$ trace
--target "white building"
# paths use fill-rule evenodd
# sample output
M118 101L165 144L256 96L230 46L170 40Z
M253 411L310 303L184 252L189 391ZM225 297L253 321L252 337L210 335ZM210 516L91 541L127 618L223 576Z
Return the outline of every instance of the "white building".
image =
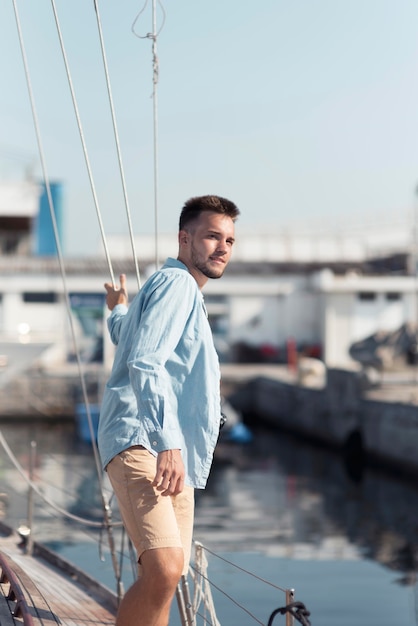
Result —
M330 233L240 233L232 262L221 280L209 281L204 291L209 317L221 359L286 361L288 342L295 342L299 350L311 355L320 355L328 365L346 367L352 363L349 353L350 345L380 330L397 330L403 323L417 321L417 282L407 272L405 260L412 249L411 230L401 223L397 224L380 224L372 229ZM73 330L85 362L103 362L109 367L114 353L103 325L106 316L103 283L109 279L107 263L103 257L64 260L64 277L55 256L31 256L28 242L39 205L40 186L28 182L18 185L0 187L0 244L12 233L15 240L11 249L0 245L0 342L19 345L36 343L45 347L42 358L45 368L74 361ZM126 237L112 236L108 241L115 277L122 272L127 274L129 291L133 295L137 289L133 260L125 258L130 247ZM142 281L152 271L155 237L138 237L135 248L140 252ZM177 255L177 238L174 234L159 236L159 259ZM395 274L383 260L374 263L366 260L396 253L400 261ZM45 238L50 237L46 222L43 226Z
M406 275L369 275L351 269L343 273L297 265L232 263L221 280L209 281L203 292L218 349L222 359L286 359L286 347L289 340L294 340L299 348L311 354L319 352L328 365L344 367L352 363L349 353L350 344L381 330L396 330L406 322L414 322L417 317L417 284L414 277ZM60 270L56 259L0 257L0 342L41 343L51 345L44 355L45 364L53 365L74 359L69 313L74 321L84 360L100 360L102 351L108 366L113 353L103 328L106 316L103 283L108 280L106 264L103 260L66 260L66 295ZM129 293L133 296L137 289L132 261L118 261L114 268L115 276L123 271L127 273Z

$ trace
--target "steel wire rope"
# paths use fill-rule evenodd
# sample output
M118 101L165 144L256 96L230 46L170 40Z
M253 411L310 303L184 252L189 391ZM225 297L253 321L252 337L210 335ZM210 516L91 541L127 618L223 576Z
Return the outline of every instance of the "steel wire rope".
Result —
M24 69L34 124L39 154L48 200L52 225L63 286L66 304L66 309L68 314L73 343L77 359L78 370L82 388L84 399L87 400L87 389L84 374L80 357L80 352L72 316L66 272L61 247L53 202L51 192L42 142L41 139L40 129L30 76L27 58L16 0L12 0L14 8L16 22ZM97 464L98 457L95 459Z
M51 4L64 63L72 101L87 169L95 207L101 234L109 271L113 285L116 285L106 238L100 209L97 196L86 145L76 98L61 30L55 3L55 0L51 0ZM117 594L120 599L123 594L123 589L118 560L116 558L116 550L112 530L112 515L110 507L101 489L101 495L110 551L117 587ZM84 397L85 401L93 452L96 463L98 479L101 487L102 479L101 466L92 421L91 414L86 392ZM81 359L77 351L77 360Z
M103 552L103 533L105 528L102 522L100 526L92 527L91 523L87 528L80 528L80 531L90 540L98 545L100 560L104 561ZM124 543L122 540L120 549L116 549L116 552L119 556L121 563L124 557L131 562L131 566L133 569L133 562L136 562L132 554L131 544L129 543L127 552L124 551ZM62 488L51 481L47 481L43 478L42 484L53 488L68 496L73 496L74 494L70 490ZM56 520L61 519L62 515L62 510L56 511L53 510L48 512L49 518ZM113 522L113 528L120 528L123 534L125 530L122 522ZM90 526L92 532L95 527L99 531L100 535L98 540L97 535L90 531ZM110 495L110 504L114 495L113 490L108 490ZM53 455L44 455L48 458L53 459ZM86 519L78 516L79 521ZM42 493L41 497L45 500L45 496ZM83 477L81 473L78 473L79 477ZM133 578L135 580L134 572L132 572ZM60 517L56 514L59 513ZM89 520L90 522L94 520Z
M203 622L209 626L214 626L212 622L203 614L198 610L195 614L195 616L200 617L203 621Z
M71 496L75 495L70 490L56 485L53 481L43 478L42 480L43 484L54 488L55 489L59 490L63 493ZM77 476L81 479L85 479L86 477L85 473L78 470L77 467L71 467L72 476ZM53 462L57 462L55 458L56 455L52 453L43 453L43 457ZM105 485L101 485L103 490L109 497L110 500L114 492L110 487L108 489ZM91 501L82 500L82 502L91 505Z
M42 485L45 487L49 487L58 492L73 499L75 499L74 492L70 490L56 484L52 481L44 478L42 480ZM103 489L109 498L109 503L110 505L113 495L113 491L109 489ZM87 499L79 499L78 500L82 505L91 506L91 500L87 501ZM83 474L75 472L72 468L72 474L78 474L79 478L86 478ZM122 524L119 520L119 522L113 522L113 527L117 526L121 528ZM100 529L103 529L103 523L101 523ZM37 482L39 483L39 479Z
M65 48L56 7L55 0L51 0L52 8L58 36L64 63L72 101L81 142L83 154L85 161L96 212L107 262L109 272L113 285L115 285L115 279L104 228L91 167L86 144L76 97Z
M205 624L209 626L215 626L211 620L199 610L197 612L196 610L195 616L201 618L204 623Z
M94 434L86 384L80 356L80 352L77 340L72 316L64 262L59 237L58 229L48 176L35 103L24 42L16 0L12 0L17 28L24 69L27 85L43 176L45 184L58 258L62 279L66 305L77 362L79 375L93 444L93 450L99 483L101 488L102 472ZM100 489L105 524L108 535L109 546L112 557L112 561L117 584L118 598L122 593L121 577L115 555L115 548L112 531L111 511L102 489ZM80 122L76 104L60 29L54 0L51 0L54 16L63 54L77 118ZM31 488L47 502L69 518L76 520L78 516L73 515L50 502L39 490L36 485L30 484ZM83 134L79 122L79 128L93 192L95 198L96 210L98 209L97 200L91 175L89 163L85 149ZM113 272L108 253L107 246L105 245L110 271L113 279ZM98 212L99 221L102 228L100 212ZM3 446L8 444L4 441Z
M191 568L197 575L201 577L209 583L211 587L213 587L234 604L243 611L255 621L262 626L265 626L264 622L260 621L257 617L242 605L223 589L215 584L210 578L205 575L200 571L193 566Z
M205 550L213 556L221 560L244 573L280 591L286 594L286 589L283 588L249 571L217 554L209 549L205 546L203 546L204 551Z
M38 496L52 508L48 513L50 519L58 519L57 513L62 517L70 518L70 519L88 527L79 529L93 542L99 545L99 556L103 561L102 538L102 534L105 529L103 522L98 522L77 516L65 510L57 505L40 491L35 482L30 480L10 449L1 431L0 432L0 444L4 449L7 455L12 463L28 485L36 492ZM42 483L61 490L65 495L71 493L49 482L43 480ZM113 528L119 528L124 531L123 523L119 522L113 522ZM96 535L89 531L89 528L99 530L100 534L100 539L98 540ZM128 553L123 555L132 562L132 554L130 550ZM116 553L121 556L121 550L116 549Z
M135 266L135 270L137 279L138 289L141 289L141 282L132 224L130 207L128 197L125 178L118 131L111 87L108 67L106 55L102 28L98 3L98 0L93 0L95 9L101 50L110 108L114 135L122 187L125 205L132 252Z
M67 518L92 527L103 528L104 523L86 519L73 514L56 504L42 492L36 484L29 478L11 450L2 432L0 430L0 444L3 448L12 463L29 487L35 491L39 497L56 511Z
M148 4L148 0L146 0L142 8L135 18L131 28L134 35L140 39L152 39L153 88L152 96L153 104L153 154L154 176L154 226L155 248L155 265L157 270L159 263L159 200L158 196L159 178L159 173L158 136L158 93L157 89L159 78L159 64L157 50L157 39L164 26L165 20L165 10L160 0L158 2L163 14L163 20L160 28L157 32L156 0L152 0L152 33L148 33L144 36L138 35L135 29L138 20Z

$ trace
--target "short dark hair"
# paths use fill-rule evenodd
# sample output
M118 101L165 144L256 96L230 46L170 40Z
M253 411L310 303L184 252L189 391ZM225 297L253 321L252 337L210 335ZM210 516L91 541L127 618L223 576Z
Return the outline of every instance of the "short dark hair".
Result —
M229 200L219 196L213 195L204 195L206 196L191 197L184 205L181 211L179 222L179 230L183 230L191 223L198 219L201 213L205 211L214 212L228 216L234 221L236 220L240 212L236 205Z

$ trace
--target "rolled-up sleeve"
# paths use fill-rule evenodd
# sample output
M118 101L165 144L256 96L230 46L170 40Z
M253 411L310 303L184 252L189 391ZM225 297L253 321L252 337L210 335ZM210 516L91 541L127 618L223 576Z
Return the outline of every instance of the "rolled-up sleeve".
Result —
M182 272L166 278L149 293L142 309L140 323L137 328L128 360L130 381L137 400L138 416L149 439L149 448L156 452L168 449L182 449L183 440L178 417L177 395L175 390L176 380L167 370L166 363L171 358L184 334L186 325L193 309L198 291L194 280L189 274ZM187 368L190 364L181 365Z

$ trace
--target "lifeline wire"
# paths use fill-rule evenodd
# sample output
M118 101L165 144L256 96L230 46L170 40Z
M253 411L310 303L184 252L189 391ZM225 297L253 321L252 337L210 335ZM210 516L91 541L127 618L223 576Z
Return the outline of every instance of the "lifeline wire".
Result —
M258 619L258 618L242 605L238 602L231 596L228 594L221 588L213 583L213 581L210 581L209 578L199 571L197 574L202 578L208 582L213 587L232 602L234 604L243 611L255 621L259 623L262 626L264 626L263 622Z
M141 283L134 237L132 225L131 216L126 185L118 132L114 107L106 56L99 9L98 0L94 0L94 6L96 14L100 43L105 74L110 107L115 141L117 152L119 167L127 217L131 244L134 261L137 280L139 290L141 287Z
M28 486L36 492L39 497L60 514L72 520L92 527L103 528L103 522L98 522L91 520L84 519L69 512L54 503L46 496L42 492L34 482L30 480L12 452L6 441L2 432L0 430L0 445L2 446L13 465L24 479Z
M32 112L38 147L43 174L45 183L58 258L62 277L67 309L77 362L81 385L88 419L89 427L93 442L95 441L86 384L81 362L80 353L77 341L73 320L71 314L71 310L69 294L67 285L66 276L55 213L46 166L34 98L30 78L27 59L16 1L17 0L13 0L13 4L20 45ZM118 594L120 597L121 591L121 578L115 555L115 548L112 530L111 512L102 489L102 484L101 467L97 447L93 443L93 450L100 487L104 515L108 536L109 545L112 556L114 571L118 587ZM53 9L58 30L59 30L55 8L54 0L52 0ZM40 496L38 489L31 485ZM112 276L113 278L113 272L109 263Z
M209 553L219 559L252 577L282 592L286 593L286 589L280 587L266 580L243 568L213 552L211 550L204 546L204 549Z

